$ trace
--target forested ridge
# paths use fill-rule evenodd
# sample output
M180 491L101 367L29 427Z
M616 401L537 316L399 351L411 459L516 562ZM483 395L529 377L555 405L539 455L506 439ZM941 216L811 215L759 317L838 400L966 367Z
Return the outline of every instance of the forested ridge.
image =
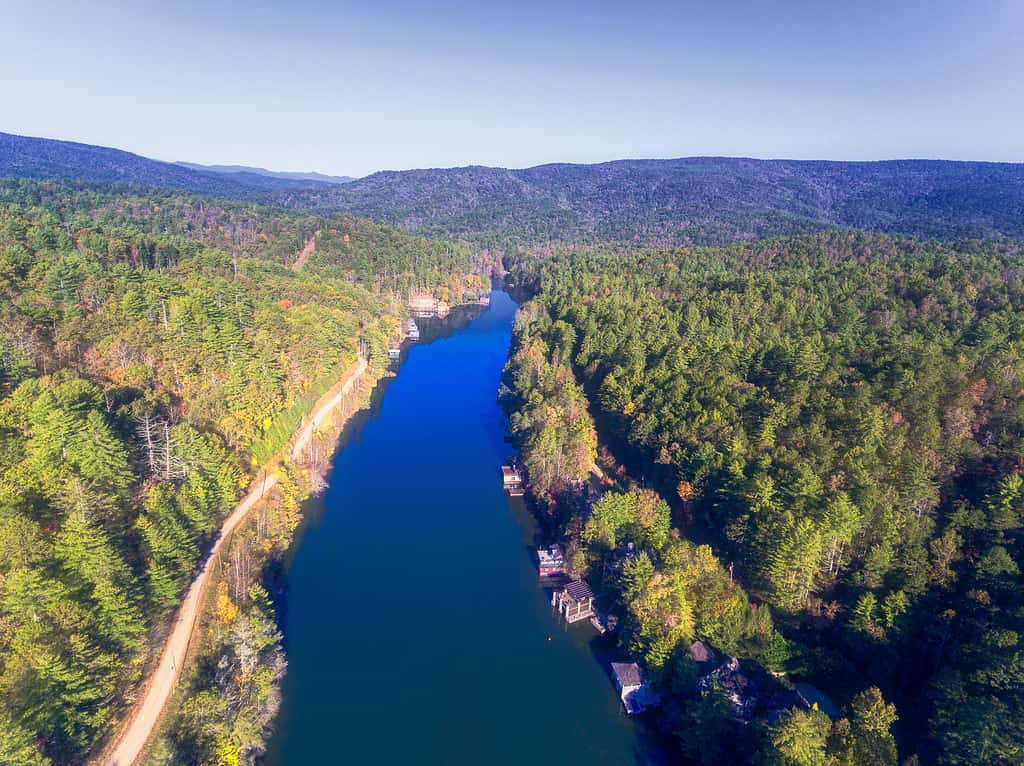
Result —
M591 165L553 164L521 169L473 167L380 172L344 185L279 191L272 197L282 205L309 210L365 215L422 234L468 238L496 249L517 250L524 246L616 242L620 250L645 246L708 245L814 232L839 226L944 238L1021 236L1024 204L1024 168L1021 164L903 160L880 162L830 162L708 157L661 160L622 160Z
M52 178L170 188L236 200L246 200L323 215L348 214L369 217L404 230L428 236L468 240L496 252L517 251L524 247L617 243L619 250L647 246L714 245L847 227L941 238L1024 236L1024 168L1023 164L924 160L844 162L705 157L613 161L589 165L560 163L517 169L475 166L378 172L343 184L246 172L227 173L152 160L115 149L0 133L0 175L37 179Z
M722 247L624 252L600 247L547 259L521 258L512 269L517 283L537 296L523 306L506 375L514 432L522 445L536 495L564 500L556 515L578 571L598 584L624 618L623 648L642 660L671 699L662 723L677 731L682 752L693 762L896 764L898 757L940 764L1011 764L1024 760L1022 649L1022 515L1024 283L1019 241L932 242L849 230ZM771 672L819 686L841 707L834 722L819 709L762 710L745 726L716 684L694 685L697 670L688 648L694 639L740 659L744 673L772 689ZM573 498L595 455L597 431L625 462L641 486L624 479L591 508ZM622 557L626 541L641 553Z
M429 291L457 303L462 295L450 295L453 276L458 284L466 283L471 275L486 276L491 263L481 259L479 253L462 242L439 239L425 239L370 220L348 215L326 216L276 208L255 203L216 199L164 189L94 183L0 179L0 204L47 209L72 228L78 220L101 225L125 259L134 264L158 269L175 264L175 244L166 238L176 236L230 253L233 258L244 256L287 265L311 238L317 235L311 269L324 275L360 284L376 293L401 298L411 289ZM159 235L168 241L158 243L151 235Z
M383 368L408 286L441 291L476 271L473 256L465 247L425 241L353 218L334 220L172 193L53 182L0 182L0 699L0 762L15 764L78 763L102 740L131 697L150 649L160 644L167 621L219 524L263 462L284 445L315 398L338 380L362 346L378 369ZM254 560L244 559L232 590L217 594L217 629L196 710L218 712L214 721L177 723L167 761L205 763L223 756L251 762L275 708L275 684L284 668L279 638L265 593L252 587ZM297 521L300 478L282 465L275 514L265 517L253 542L262 556L282 554ZM298 272L288 266L303 242L316 232L346 232L337 242L325 237L317 259ZM369 280L366 259L388 266L383 280Z

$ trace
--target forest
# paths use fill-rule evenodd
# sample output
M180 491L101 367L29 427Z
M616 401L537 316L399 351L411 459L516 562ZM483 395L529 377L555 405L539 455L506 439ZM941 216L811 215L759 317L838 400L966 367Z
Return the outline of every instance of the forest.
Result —
M0 762L14 764L81 763L101 743L134 695L153 648L159 648L172 613L221 521L265 461L282 447L313 401L337 381L362 347L376 369L383 369L403 309L401 290L409 285L440 292L475 275L476 264L465 248L422 240L350 218L339 221L181 194L75 183L8 180L0 183L0 698ZM185 702L164 756L168 763L249 762L263 745L284 661L268 598L256 575L232 580L232 591L217 594L216 630L210 631L212 665L195 681L196 700ZM275 515L260 527L261 560L282 555L297 520L300 480L281 465ZM344 244L327 241L301 271L290 268L297 251L318 231L346 231ZM241 701L238 719L218 715L216 731L188 712L222 710ZM386 266L387 280L365 285L368 253Z
M522 448L536 493L567 543L575 569L598 587L624 621L622 649L642 661L671 700L660 724L676 732L681 754L693 763L852 764L1010 764L1024 762L1024 674L1022 434L1024 430L1024 280L1019 242L1001 240L948 243L843 230L722 247L626 251L597 246L548 258L520 257L511 268L518 289L535 297L522 307L505 376L512 431ZM738 657L744 675L766 690L805 681L825 691L839 711L765 705L741 716L720 684L702 680L689 647L697 639L719 655ZM578 490L594 462L615 469L605 447L623 462L598 502L582 502Z

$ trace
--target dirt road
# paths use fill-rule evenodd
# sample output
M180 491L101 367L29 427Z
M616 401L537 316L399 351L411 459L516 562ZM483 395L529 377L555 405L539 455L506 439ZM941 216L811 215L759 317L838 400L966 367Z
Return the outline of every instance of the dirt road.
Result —
M132 766L153 733L162 711L174 688L198 618L203 597L217 554L223 543L242 522L248 513L277 482L277 474L265 474L254 482L250 491L223 522L217 539L185 596L175 618L171 632L165 643L158 666L149 680L143 696L136 704L133 715L128 724L121 732L116 745L105 762L109 766ZM361 358L344 378L344 382L337 386L316 404L308 420L298 433L291 454L294 460L309 443L320 424L340 403L367 369L367 362Z
M292 269L299 272L315 251L316 238L320 233L319 229L306 243L302 250L298 255L295 261L292 265Z

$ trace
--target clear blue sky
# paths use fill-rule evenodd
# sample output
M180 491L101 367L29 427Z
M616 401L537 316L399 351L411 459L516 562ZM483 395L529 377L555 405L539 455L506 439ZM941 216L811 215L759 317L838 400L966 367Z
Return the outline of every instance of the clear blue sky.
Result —
M592 162L618 158L705 155L849 159L920 157L1022 161L1024 153L1024 0L705 2L484 2L216 2L72 2L65 0L0 0L0 131L116 146L155 158L361 175L379 169L483 164L519 167L554 161Z

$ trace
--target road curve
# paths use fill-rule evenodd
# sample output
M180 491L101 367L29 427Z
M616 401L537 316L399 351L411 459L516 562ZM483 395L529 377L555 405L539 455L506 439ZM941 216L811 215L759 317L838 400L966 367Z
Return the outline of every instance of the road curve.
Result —
M188 590L175 616L171 632L166 641L159 662L146 687L143 698L137 702L129 723L121 732L116 745L104 763L108 766L132 766L135 762L155 729L165 704L172 694L198 618L203 597L217 554L224 543L268 490L277 484L277 474L265 473L257 479L248 493L222 523L217 539ZM333 394L329 393L314 408L309 419L298 432L291 454L292 459L297 458L309 443L320 424L343 400L368 367L365 359L360 358L355 367L348 372L341 386Z

